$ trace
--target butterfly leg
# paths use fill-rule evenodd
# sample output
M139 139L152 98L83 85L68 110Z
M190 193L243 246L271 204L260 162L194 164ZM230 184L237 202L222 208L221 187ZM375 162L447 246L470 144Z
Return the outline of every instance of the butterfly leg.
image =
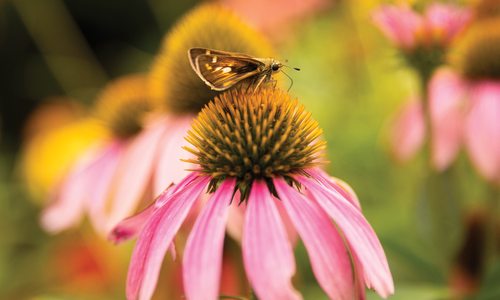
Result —
M268 76L269 75L265 74L261 76L260 76L255 87L253 91L254 94L259 87L264 81Z

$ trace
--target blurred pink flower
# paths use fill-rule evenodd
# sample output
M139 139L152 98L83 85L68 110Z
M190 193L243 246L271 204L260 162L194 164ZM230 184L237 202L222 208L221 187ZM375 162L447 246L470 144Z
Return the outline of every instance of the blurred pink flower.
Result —
M334 2L327 0L278 0L274 1L258 0L251 1L241 0L219 0L222 5L230 9L240 16L246 21L254 26L258 29L264 32L277 37L283 33L283 27L293 21L309 16L316 12L327 8Z
M428 6L423 14L418 13L407 4L397 5L382 5L373 12L373 20L375 24L384 34L389 39L397 46L405 50L411 50L422 45L436 45L447 46L462 30L467 24L471 17L471 12L467 9L452 4L434 3Z
M245 270L251 284L259 299L301 299L300 295L290 283L295 270L292 247L287 235L280 210L285 212L301 237L310 256L313 271L320 285L331 299L351 299L364 297L364 285L373 289L384 298L393 293L393 283L384 252L376 235L362 214L356 197L318 168L305 170L310 176L299 175L294 178L302 185L301 193L281 178L274 178L272 182L280 199L274 198L265 181L258 180L254 181L247 201L239 205L244 213L242 247ZM127 284L127 299L150 299L154 291L165 252L173 246L173 239L190 211L203 193L207 200L188 238L183 257L184 288L188 299L217 299L222 261L222 249L227 221L232 206L238 206L239 192L234 195L236 180L231 178L224 180L213 194L204 194L212 177L194 171L176 186L157 198L154 204L136 217L141 220L133 225L130 218L114 230L115 239L122 240L121 233L127 232L126 237L134 236L130 232L139 232L137 244L132 255ZM351 257L354 265L353 271Z
M470 92L470 98L471 104L465 122L464 138L467 150L472 161L482 176L491 181L500 184L500 81L480 81L471 85Z
M398 113L390 128L389 143L390 143L392 152L398 161L406 161L413 157L420 148L421 148L424 141L425 129L420 99L416 98L409 100Z
M467 81L451 70L443 68L437 71L429 83L429 107L431 130L431 153L432 163L436 170L441 171L449 167L457 156L462 145L464 145L474 165L482 176L493 182L500 182L500 81L483 80L477 81ZM392 147L397 158L404 160L411 158L421 146L425 137L421 103L413 102L407 106L396 120L391 138Z
M181 147L184 142L184 137L193 119L191 115L182 117L167 116L153 121L146 125L145 129L136 136L125 140L117 137L103 142L98 146L91 149L76 163L56 193L54 202L44 210L41 221L44 228L48 231L54 233L76 226L80 223L86 213L89 217L91 222L96 231L105 235L120 221L134 213L143 199L148 198L152 194L159 194L160 188L179 180L186 174L184 169L186 165L181 165Z

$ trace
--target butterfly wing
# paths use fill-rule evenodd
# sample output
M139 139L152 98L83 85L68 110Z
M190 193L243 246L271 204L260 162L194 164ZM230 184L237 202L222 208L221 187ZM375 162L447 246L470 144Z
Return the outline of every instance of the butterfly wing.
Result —
M258 74L263 68L264 64L258 60L251 57L245 54L204 48L198 47L188 49L188 55L191 66L198 76L208 85L214 90L221 91L230 87L240 81Z
M243 80L262 73L265 66L262 62L251 58L247 56L230 55L220 52L220 54L213 53L207 54L199 54L195 59L195 70L201 79L214 90L221 91L225 90L237 83Z

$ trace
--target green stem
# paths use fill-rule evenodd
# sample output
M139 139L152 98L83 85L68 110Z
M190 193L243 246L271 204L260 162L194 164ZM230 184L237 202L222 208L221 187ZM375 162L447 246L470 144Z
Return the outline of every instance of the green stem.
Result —
M484 260L486 266L491 265L498 257L498 253L500 249L500 242L498 238L498 231L500 211L500 188L497 186L490 185L488 193L487 212L488 212L487 217L488 216L486 227L486 237L485 262Z
M421 90L421 99L422 111L424 122L424 131L426 135L426 139L424 141L423 151L424 153L424 158L426 166L426 172L427 174L432 172L431 164L432 138L431 117L429 105L428 92L428 84L431 76L424 72L420 72Z

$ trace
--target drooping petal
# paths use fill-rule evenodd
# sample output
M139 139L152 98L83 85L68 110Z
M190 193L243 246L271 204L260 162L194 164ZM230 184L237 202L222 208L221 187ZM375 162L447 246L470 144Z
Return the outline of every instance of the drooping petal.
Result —
M407 49L412 48L416 42L416 32L421 28L423 21L421 17L408 6L382 5L381 7L374 11L372 17L375 24L393 43L400 47Z
M139 213L131 217L125 219L116 225L113 229L109 235L108 239L114 243L118 244L128 240L136 236L142 229L147 222L151 217L157 208L153 203L145 209Z
M60 187L55 196L55 201L42 212L41 221L42 226L48 231L54 233L67 229L76 225L80 222L88 206L89 196L89 192L96 181L95 174L91 172L97 163L98 168L111 162L107 157L113 147L113 144L107 144L101 146L89 149L76 163Z
M301 299L301 297L291 284L291 279L295 271L295 263L292 248L287 236L284 226L272 197L265 183L261 181L254 181L248 201L245 218L242 246L243 257L245 269L251 284L259 299L265 300L296 299Z
M160 193L166 186L172 183L176 183L188 174L186 170L190 166L180 159L187 159L189 154L188 152L182 149L182 147L188 144L184 138L190 128L193 117L192 116L180 117L174 117L172 115L164 125L166 129L162 137L162 141L158 150L155 172L153 180L153 193L156 195Z
M150 128L144 130L130 142L118 167L117 174L113 181L114 192L112 194L112 200L109 218L108 228L111 229L120 221L130 215L144 196L148 184L152 178L154 165L159 141L165 129L161 126L157 126L157 123L153 123Z
M389 140L392 152L398 161L404 162L412 158L423 145L425 136L425 128L423 116L422 106L419 99L411 99L402 109L392 124Z
M200 195L205 189L209 180L207 177L199 177L193 181L180 192L167 196L171 199L166 200L164 205L155 210L145 225L138 238L137 243L132 254L127 280L127 284L126 293L129 300L140 298L142 300L151 299L157 282L161 265L166 251L171 244L173 239L190 210Z
M329 215L343 232L346 239L352 252L358 258L362 268L366 285L374 289L377 293L383 297L387 297L394 292L394 286L392 276L390 272L385 254L379 241L374 231L367 221L358 209L354 206L339 193L333 189L321 185L313 179L304 177L297 178L306 188L310 190L310 194L314 199Z
M466 144L468 152L473 163L481 175L493 182L500 183L500 82L484 82L478 84L472 88L471 97L471 108L467 116L465 134Z
M312 168L305 171L309 174L323 184L331 187L337 191L355 206L359 209L361 209L361 205L357 196L353 189L344 181L338 178L329 176L326 172L319 168Z
M431 116L432 136L432 161L435 168L440 171L444 170L453 162L457 155L462 142L463 124L463 112L465 95L467 86L460 78L459 76L450 70L445 69L441 69L432 77L429 87L429 107Z
M202 300L217 299L219 290L221 273L223 248L226 221L235 185L235 179L226 179L218 188L214 195L207 202L203 210L197 219L195 224L188 238L184 254L183 269L184 290L188 299L194 300L198 299Z
M96 230L103 235L107 235L107 218L105 212L105 206L110 195L111 183L116 172L118 163L122 157L124 146L120 141L113 141L105 151L105 153L94 162L92 166L90 166L87 174L89 177L89 185L85 194L88 198L86 202L86 205L91 223Z
M281 179L275 179L274 182L276 189L285 208L305 245L309 255L313 271L320 285L331 299L344 299L349 300L354 299L357 293L351 265L351 261L345 245L342 238L335 228L331 220L328 216L316 203L305 197Z
M296 229L294 225L282 204L278 201L276 204L279 213L287 234L288 238L292 245L292 249L295 246L297 242L299 237Z

